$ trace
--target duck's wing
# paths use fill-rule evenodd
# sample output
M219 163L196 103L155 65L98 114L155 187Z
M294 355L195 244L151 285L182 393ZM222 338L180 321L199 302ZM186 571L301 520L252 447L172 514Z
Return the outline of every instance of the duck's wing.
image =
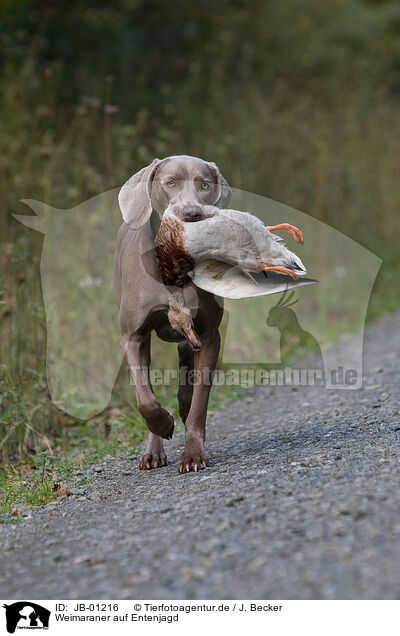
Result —
M237 299L261 296L282 292L286 290L301 286L317 283L318 281L314 279L304 278L300 280L292 280L284 275L273 272L268 272L267 276L262 272L252 273L250 277L248 273L242 271L239 267L234 267L220 261L212 260L203 260L195 265L193 272L189 274L196 286L218 296L230 299Z

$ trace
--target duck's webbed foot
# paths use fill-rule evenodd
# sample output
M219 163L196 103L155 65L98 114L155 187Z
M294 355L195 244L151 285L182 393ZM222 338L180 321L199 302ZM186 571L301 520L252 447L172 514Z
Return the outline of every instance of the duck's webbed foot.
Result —
M272 271L277 271L288 275L292 277L294 280L298 280L298 275L292 270L288 268L281 266L269 266L267 267L263 267L262 270L263 272L274 270Z
M283 223L278 225L270 226L266 226L266 229L270 231L281 230L291 233L297 242L302 243L304 242L304 237L302 231L298 228L297 227L287 223Z

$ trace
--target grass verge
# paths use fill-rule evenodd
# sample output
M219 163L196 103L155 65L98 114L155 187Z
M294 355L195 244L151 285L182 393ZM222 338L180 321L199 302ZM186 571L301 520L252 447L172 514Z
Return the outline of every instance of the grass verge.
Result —
M121 459L138 453L139 444L145 440L147 429L134 401L124 402L112 401L107 409L100 415L86 422L79 422L65 416L58 422L56 435L51 440L40 434L35 435L35 430L31 423L34 418L34 412L24 395L19 393L15 384L12 389L13 401L18 402L21 419L15 419L15 429L25 421L25 431L33 432L36 449L31 449L32 454L14 462L9 462L0 467L0 524L9 523L15 524L29 514L28 509L47 504L62 496L68 496L78 480L81 485L80 476L85 469L93 465L104 463L110 458ZM243 396L249 389L231 386L212 392L209 413ZM170 387L161 389L158 397L171 413L177 414L177 400ZM175 431L182 430L183 425L178 423ZM0 427L2 418L8 414L4 410L0 417Z

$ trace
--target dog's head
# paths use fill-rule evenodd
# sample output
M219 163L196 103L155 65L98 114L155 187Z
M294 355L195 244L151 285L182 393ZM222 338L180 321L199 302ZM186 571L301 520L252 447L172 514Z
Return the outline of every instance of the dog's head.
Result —
M150 217L153 209L161 216L171 202L180 209L183 218L187 221L195 221L201 219L202 205L214 205L221 208L228 207L231 197L231 189L215 164L198 158L185 155L167 157L162 160L154 159L152 163L135 174L124 184L119 194L119 204L125 222L135 229L141 228Z

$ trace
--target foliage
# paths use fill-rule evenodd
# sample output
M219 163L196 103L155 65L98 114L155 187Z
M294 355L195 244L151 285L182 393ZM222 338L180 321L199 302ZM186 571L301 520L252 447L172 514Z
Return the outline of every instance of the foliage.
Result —
M268 2L229 0L166 3L162 0L123 0L89 3L84 0L2 0L0 14L0 364L4 365L0 381L0 446L4 459L45 450L47 442L55 448L60 435L68 439L67 431L83 433L76 423L56 411L49 401L44 378L45 326L39 271L42 236L22 227L10 216L14 212L27 213L20 198L35 198L61 208L69 208L94 195L121 184L127 177L157 156L185 153L216 161L233 186L260 193L305 211L348 234L385 260L372 297L370 317L395 309L400 303L395 292L399 267L398 247L400 182L398 178L400 59L400 5L389 0L317 0ZM122 372L113 399L120 405L130 400L126 377ZM141 425L134 414L129 425L134 432ZM84 430L93 431L89 422Z

